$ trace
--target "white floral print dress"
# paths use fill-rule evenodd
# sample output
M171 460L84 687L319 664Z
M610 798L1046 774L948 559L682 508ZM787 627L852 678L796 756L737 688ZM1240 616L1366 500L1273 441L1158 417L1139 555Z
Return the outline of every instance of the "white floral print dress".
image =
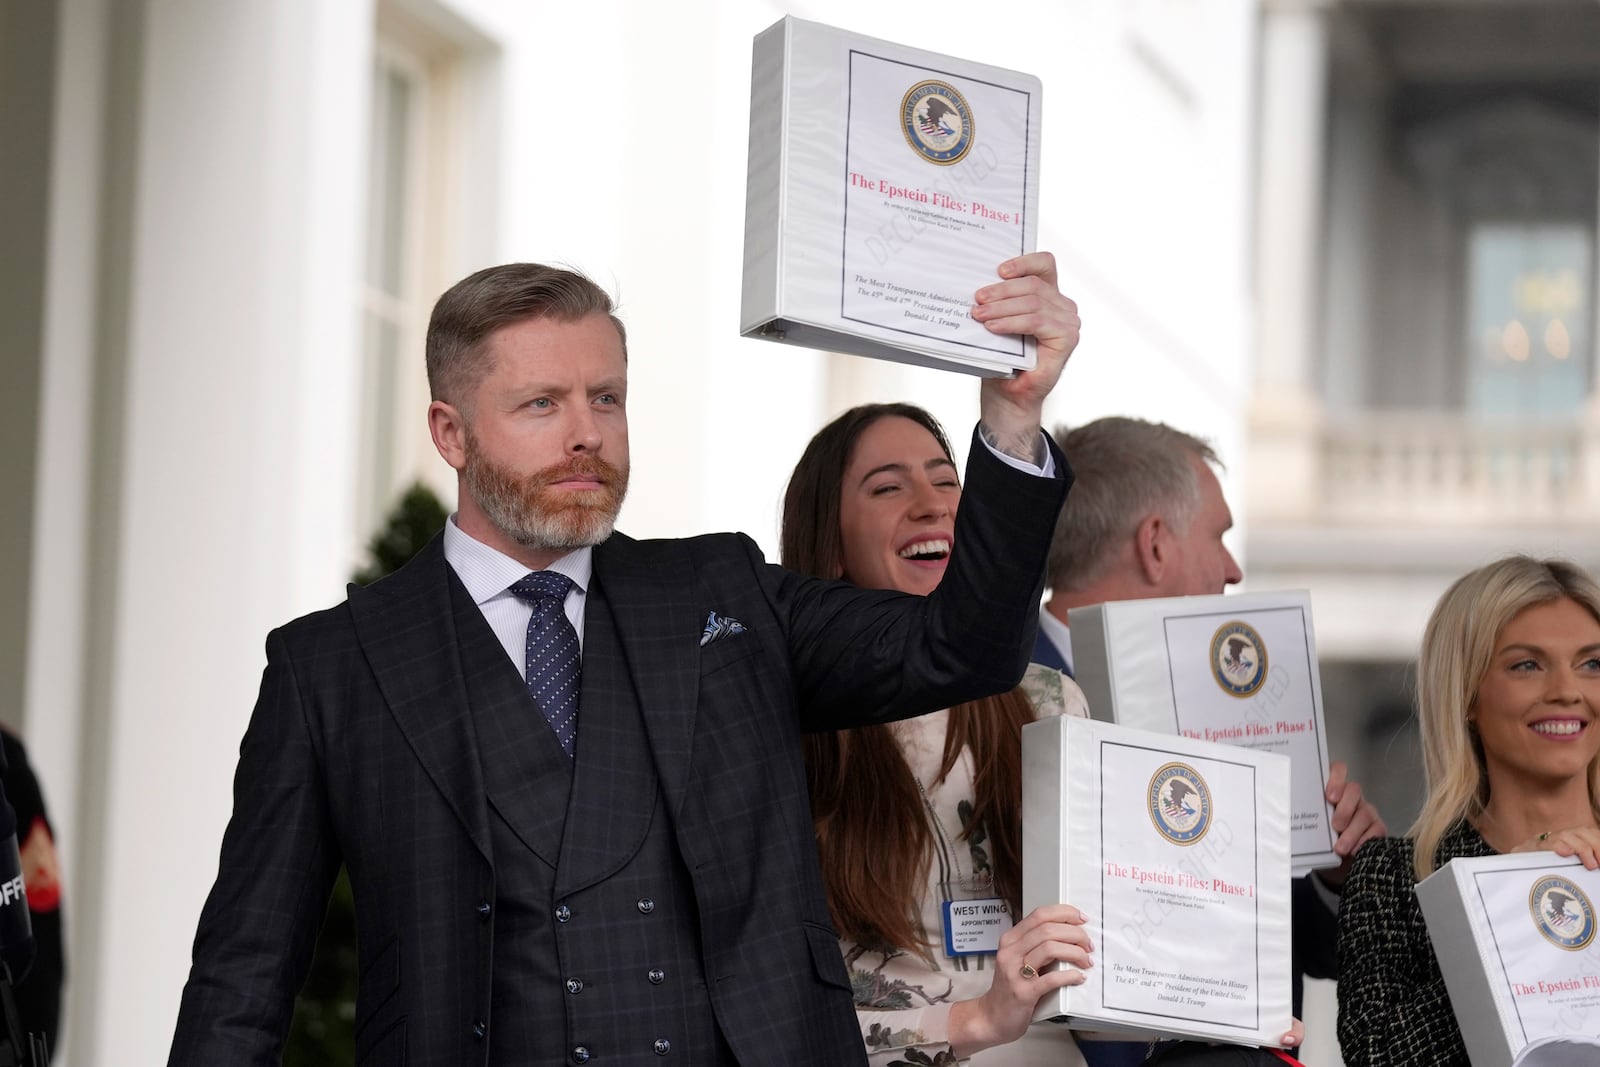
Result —
M860 1025L872 1067L946 1067L960 1062L1011 1067L1082 1067L1084 1062L1070 1031L1063 1027L1033 1026L1016 1042L982 1052L966 1061L957 1061L946 1038L951 1004L983 995L991 987L993 956L948 956L943 945L943 901L994 897L985 836L981 830L965 841L958 838L973 797L973 768L970 752L963 752L944 781L933 784L942 758L949 713L942 711L892 725L903 752L926 797L927 818L935 836L935 850L919 912L923 935L931 946L932 961L918 954L893 950L887 953L846 941L840 943L852 981ZM1087 716L1087 704L1076 684L1056 670L1031 664L1023 683L1040 716L1061 715Z

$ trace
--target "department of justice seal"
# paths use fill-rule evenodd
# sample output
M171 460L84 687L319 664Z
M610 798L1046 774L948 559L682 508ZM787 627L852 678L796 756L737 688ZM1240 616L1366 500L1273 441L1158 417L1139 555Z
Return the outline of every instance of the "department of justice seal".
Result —
M1261 686L1266 676L1268 657L1264 642L1257 631L1244 621L1230 621L1217 630L1211 642L1210 659L1213 676L1223 690L1233 696L1241 698L1252 696Z
M903 97L901 108L901 127L911 148L928 161L943 166L951 165L964 158L972 146L974 129L973 118L967 102L960 92L945 82L928 79L915 85Z
M1529 910L1539 932L1550 943L1564 950L1577 951L1585 949L1595 937L1595 919L1593 906L1584 891L1568 878L1558 875L1540 877L1534 884L1529 895Z
M1147 805L1153 824L1159 833L1173 843L1184 846L1192 845L1203 838L1211 825L1211 791L1196 770L1184 763L1172 762L1164 765L1156 771L1149 783Z

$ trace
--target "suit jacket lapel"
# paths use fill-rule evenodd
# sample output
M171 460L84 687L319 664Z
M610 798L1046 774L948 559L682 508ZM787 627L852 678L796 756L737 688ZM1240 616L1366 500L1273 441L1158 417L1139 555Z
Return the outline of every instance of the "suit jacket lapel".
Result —
M621 646L607 588L596 573L586 597L582 683L579 706L575 774L556 882L557 895L570 895L616 872L638 851L650 827L661 793L644 728L635 680Z
M699 638L707 613L695 591L692 566L687 550L678 542L664 541L644 545L618 533L596 548L593 555L595 580L603 586L627 674L632 681L669 812L679 811L687 782L699 691ZM589 699L591 675L585 662L584 699ZM605 681L594 677L594 685Z
M483 856L491 857L485 794L467 694L462 674L450 590L460 584L444 557L441 538L436 537L405 567L391 577L367 587L351 587L347 600L355 629L383 697L416 756Z
M572 765L495 634L468 593L458 583L452 593L465 685L477 735L485 791L490 805L523 843L553 868L559 860L565 812L573 779ZM579 735L584 725L580 706Z

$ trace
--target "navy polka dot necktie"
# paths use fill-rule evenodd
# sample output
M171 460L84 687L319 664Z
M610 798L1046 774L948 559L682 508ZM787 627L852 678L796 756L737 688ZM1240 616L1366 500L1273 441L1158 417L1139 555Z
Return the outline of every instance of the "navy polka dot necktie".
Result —
M527 688L568 756L574 756L579 687L581 676L581 652L575 629L565 613L564 599L574 584L567 576L551 571L535 571L510 586L510 591L533 606L527 630L525 667Z

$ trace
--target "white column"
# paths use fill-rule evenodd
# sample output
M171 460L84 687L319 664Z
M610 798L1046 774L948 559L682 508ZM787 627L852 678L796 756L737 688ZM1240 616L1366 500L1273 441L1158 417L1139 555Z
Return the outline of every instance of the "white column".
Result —
M1250 510L1252 516L1290 520L1310 517L1317 499L1317 459L1321 407L1313 379L1321 276L1328 61L1327 0L1270 0L1262 13L1257 249L1255 393L1251 412L1251 483L1261 491L1251 493Z
M1573 500L1576 510L1592 519L1600 520L1600 227L1594 232L1591 259L1591 298L1592 304L1590 338L1593 379L1583 417L1584 423L1580 460L1582 471L1579 483L1582 503ZM1597 217L1600 217L1600 188L1597 188Z
M98 784L102 767L90 750L100 751L90 704L104 694L103 679L95 675L106 600L97 595L96 549L114 537L114 504L101 500L101 437L115 433L102 402L115 386L99 381L103 342L121 320L119 306L102 285L122 251L104 218L127 200L125 183L113 189L111 160L127 130L125 65L113 60L112 38L122 31L121 54L134 50L135 5L125 5L116 18L108 0L63 0L58 9L54 120L50 158L52 196L46 221L45 293L31 570L36 577L28 601L25 736L53 825L62 871L68 976L63 995L64 1027L52 1056L60 1063L87 1063L94 967L98 964L96 906L102 820L79 815L83 808L104 809Z
M264 635L272 624L341 599L349 561L358 354L357 299L366 88L371 59L372 5L293 0L260 5L148 0L134 26L99 24L138 57L105 131L108 228L98 236L108 303L94 357L92 389L110 410L90 431L96 443L88 511L89 615L81 655L85 713L77 742L81 779L68 919L73 1063L95 1066L159 1060L168 1047L201 903L214 876L238 747L259 683ZM50 477L70 476L79 461L48 435ZM45 502L67 536L85 537L66 507ZM63 397L81 384L62 380Z
M1387 102L1391 87L1381 54L1363 27L1336 24L1330 27L1333 53L1330 60L1325 202L1324 271L1319 333L1322 349L1311 376L1326 412L1359 410L1367 406L1376 307L1373 298L1372 279L1381 241L1379 184L1384 165Z

